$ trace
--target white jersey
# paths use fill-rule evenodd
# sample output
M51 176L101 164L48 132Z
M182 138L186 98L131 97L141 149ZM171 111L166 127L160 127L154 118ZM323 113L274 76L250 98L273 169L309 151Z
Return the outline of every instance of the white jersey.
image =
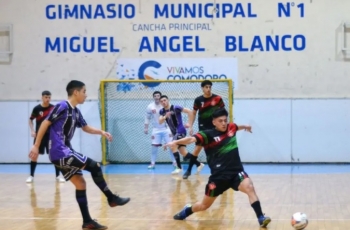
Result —
M163 107L160 104L156 105L154 101L147 106L146 112L145 123L145 124L149 124L150 119L152 124L153 130L153 132L164 131L168 130L168 128L165 121L163 124L159 124L160 111Z

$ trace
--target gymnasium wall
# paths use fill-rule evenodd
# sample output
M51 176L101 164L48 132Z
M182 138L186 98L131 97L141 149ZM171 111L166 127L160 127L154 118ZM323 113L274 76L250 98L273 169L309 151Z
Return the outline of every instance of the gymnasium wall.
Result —
M346 28L344 37L342 23L350 20L350 1L312 0L295 2L279 1L187 1L133 0L116 2L104 0L98 2L81 0L53 2L28 0L24 1L0 1L0 22L13 24L13 40L14 53L10 56L0 54L0 124L1 134L0 143L3 149L0 153L0 162L28 162L27 154L32 140L29 136L28 119L32 107L40 97L40 92L47 89L51 91L55 100L66 99L65 86L70 79L81 79L87 84L89 101L81 107L89 123L99 126L100 122L97 109L98 88L100 79L116 78L116 62L124 58L206 58L229 57L237 59L237 76L234 111L236 122L253 124L254 134L238 134L243 160L253 162L348 162L349 148L346 144L350 133L349 111L350 55L340 50L344 44L350 44L350 30ZM77 149L91 156L100 157L100 146L99 137L78 133L74 142ZM0 50L6 50L9 44L7 32L0 32Z

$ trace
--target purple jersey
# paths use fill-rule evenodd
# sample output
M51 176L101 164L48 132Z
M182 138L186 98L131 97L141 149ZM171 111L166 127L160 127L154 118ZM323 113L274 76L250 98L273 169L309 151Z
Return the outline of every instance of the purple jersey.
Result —
M171 105L169 110L167 110L164 108L161 109L159 113L161 114L159 115L165 116L167 112L171 112L171 116L166 118L166 121L173 135L180 134L186 134L186 130L183 124L182 118L182 114L183 107L178 105Z
M68 101L62 101L56 105L46 119L52 123L50 127L50 145L49 155L51 161L58 160L63 158L68 157L72 154L72 147L70 142L73 137L76 127L81 128L87 125L80 111L77 107L73 108Z

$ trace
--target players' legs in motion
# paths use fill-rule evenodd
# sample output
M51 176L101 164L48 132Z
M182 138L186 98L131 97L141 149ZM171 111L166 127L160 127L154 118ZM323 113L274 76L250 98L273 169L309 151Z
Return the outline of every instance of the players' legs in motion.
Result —
M151 156L151 163L148 167L148 169L154 169L158 153L158 149L161 145L162 136L160 132L155 132L153 131L152 135L152 139Z
M31 183L34 181L34 177L35 171L37 164L38 156L34 157L36 158L31 159L30 166L30 175L26 181L27 183ZM39 153L40 155L44 155L46 149L46 153L48 153L49 149L48 145L49 143L49 138L48 136L44 136L43 140L39 148ZM65 181L63 178L59 177L60 170L59 169L56 165L54 165L55 169L56 179L57 182L65 183ZM35 143L35 140L34 141Z
M148 167L148 169L154 169L155 167L155 165L158 153L158 148L162 145L160 144L152 144L151 151L151 163Z
M91 159L86 157L79 153L73 152L71 156L54 161L52 162L59 166L66 180L70 180L74 185L76 189L76 199L79 205L83 219L83 224L82 228L85 230L90 229L107 229L107 227L101 225L92 219L89 213L88 207L88 203L86 193L86 183L81 170L85 170L90 172L93 180L95 183L106 196L110 207L114 207L119 205L123 205L129 202L131 198L122 198L117 195L113 194L109 189L103 175L100 164Z
M202 148L202 146L196 146L192 154L189 154L190 161L186 172L184 173L183 178L183 179L187 179L191 174L191 171L194 164L197 166L197 174L204 168L205 164L201 163L197 160L198 158L198 156Z
M181 172L182 170L182 168L180 160L180 155L178 150L178 146L174 146L176 147L172 147L171 150L173 154L174 158L176 162L176 167L174 171L172 171L172 174L177 174Z
M108 202L111 207L114 207L119 205L123 205L129 202L130 198L122 198L117 195L113 194L109 189L105 180L103 176L102 170L99 163L89 158L87 158L86 164L84 168L84 170L89 171L91 174L92 178L94 182L105 195L107 198Z
M30 176L27 178L26 183L32 183L34 179L35 170L37 165L38 156L38 154L35 158L31 159L30 166Z
M164 132L163 133L162 140L163 140L165 144L166 144L172 141L172 134L168 131ZM174 156L173 152L171 148L169 148L169 155L172 163L175 169L177 168L177 163ZM164 150L166 150L165 147Z
M269 217L264 216L259 199L255 191L252 180L248 177L246 177L244 172L241 172L239 175L240 178L244 178L240 183L238 187L238 190L248 195L249 201L256 214L259 223L261 227L265 227L271 222L271 218Z
M215 184L214 182L208 182L207 186L206 184L205 195L200 203L198 202L192 205L191 204L187 204L181 211L174 216L175 221L176 220L183 220L185 219L193 213L207 210L214 202L219 195L220 195L230 187L227 183L219 183Z
M197 167L201 167L201 163L197 160L197 157L194 157L191 153L190 154L187 150L186 146L180 146L179 148L179 152L180 152L182 156L190 159L190 163L192 160L192 167L193 165L194 163ZM189 167L183 176L183 179L187 179L191 174L191 170L189 170Z

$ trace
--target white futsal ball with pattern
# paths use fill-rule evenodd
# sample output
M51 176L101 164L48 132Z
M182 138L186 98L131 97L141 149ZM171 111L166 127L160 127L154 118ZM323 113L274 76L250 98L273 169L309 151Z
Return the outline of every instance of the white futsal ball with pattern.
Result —
M306 228L308 224L307 214L300 212L296 212L298 213L294 213L291 220L291 224L294 229L298 230L302 230Z

